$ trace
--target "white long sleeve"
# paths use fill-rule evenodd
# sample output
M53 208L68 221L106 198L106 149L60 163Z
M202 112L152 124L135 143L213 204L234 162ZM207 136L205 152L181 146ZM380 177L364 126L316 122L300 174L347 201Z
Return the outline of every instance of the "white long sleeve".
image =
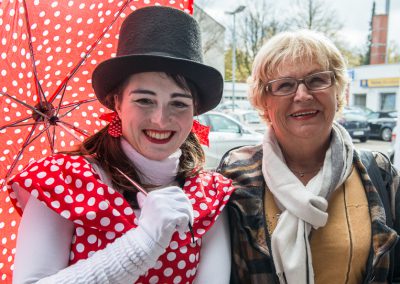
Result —
M13 284L28 283L55 283L59 284L74 283L132 283L148 270L154 266L158 257L165 251L150 238L140 227L129 231L124 235L110 244L104 249L96 252L89 258L67 267L73 233L73 224L52 211L32 196L26 205L19 230L19 234L17 246L17 254L13 279Z
M194 283L199 284L205 283L210 284L228 284L230 279L231 262L230 239L228 223L228 217L225 209L220 215L213 226L202 239L201 258Z

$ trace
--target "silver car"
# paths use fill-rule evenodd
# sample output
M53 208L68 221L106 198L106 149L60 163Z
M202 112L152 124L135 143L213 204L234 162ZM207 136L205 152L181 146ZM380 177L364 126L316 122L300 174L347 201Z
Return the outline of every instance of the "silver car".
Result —
M204 125L210 126L209 147L203 146L206 156L206 162L205 169L215 169L218 165L223 155L228 151L239 146L260 144L262 143L263 135L248 128L228 115L219 112L211 111L196 117Z

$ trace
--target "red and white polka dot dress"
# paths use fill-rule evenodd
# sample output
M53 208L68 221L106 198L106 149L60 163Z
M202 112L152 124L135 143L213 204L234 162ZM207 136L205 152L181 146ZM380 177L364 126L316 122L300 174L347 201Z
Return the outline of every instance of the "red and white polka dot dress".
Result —
M127 231L137 226L137 219L133 211L122 195L102 182L90 163L80 156L72 156L61 154L42 159L29 165L26 169L11 180L8 185L10 191L16 190L20 187L26 190L47 206L65 218L74 222L75 226L75 232L71 247L70 264L89 257L96 251L104 248ZM175 233L167 250L158 260L155 267L149 270L144 276L140 277L136 283L192 283L195 277L200 258L201 238L211 227L227 202L233 190L231 181L216 173L203 172L196 177L186 180L183 189L191 201L193 206L195 219L193 226L195 238L195 243L191 243L191 237L189 232L183 234Z

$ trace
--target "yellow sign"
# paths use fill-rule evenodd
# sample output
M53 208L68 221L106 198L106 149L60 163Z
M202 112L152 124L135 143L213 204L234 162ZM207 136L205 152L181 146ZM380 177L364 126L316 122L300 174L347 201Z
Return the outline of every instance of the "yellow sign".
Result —
M362 87L395 87L400 86L400 77L395 77L391 78L381 78L375 79L361 80L360 84L361 84Z

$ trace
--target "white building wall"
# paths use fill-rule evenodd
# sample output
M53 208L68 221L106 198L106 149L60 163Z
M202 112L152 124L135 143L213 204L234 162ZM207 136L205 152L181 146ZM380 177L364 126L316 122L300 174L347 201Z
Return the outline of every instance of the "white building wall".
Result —
M349 105L356 105L356 94L365 94L366 98L366 102L365 106L375 111L382 110L382 94L393 93L395 94L395 103L391 109L395 109L400 110L400 64L382 64L380 65L368 65L356 67L349 70L349 75L351 80L349 90L349 95L348 99Z

